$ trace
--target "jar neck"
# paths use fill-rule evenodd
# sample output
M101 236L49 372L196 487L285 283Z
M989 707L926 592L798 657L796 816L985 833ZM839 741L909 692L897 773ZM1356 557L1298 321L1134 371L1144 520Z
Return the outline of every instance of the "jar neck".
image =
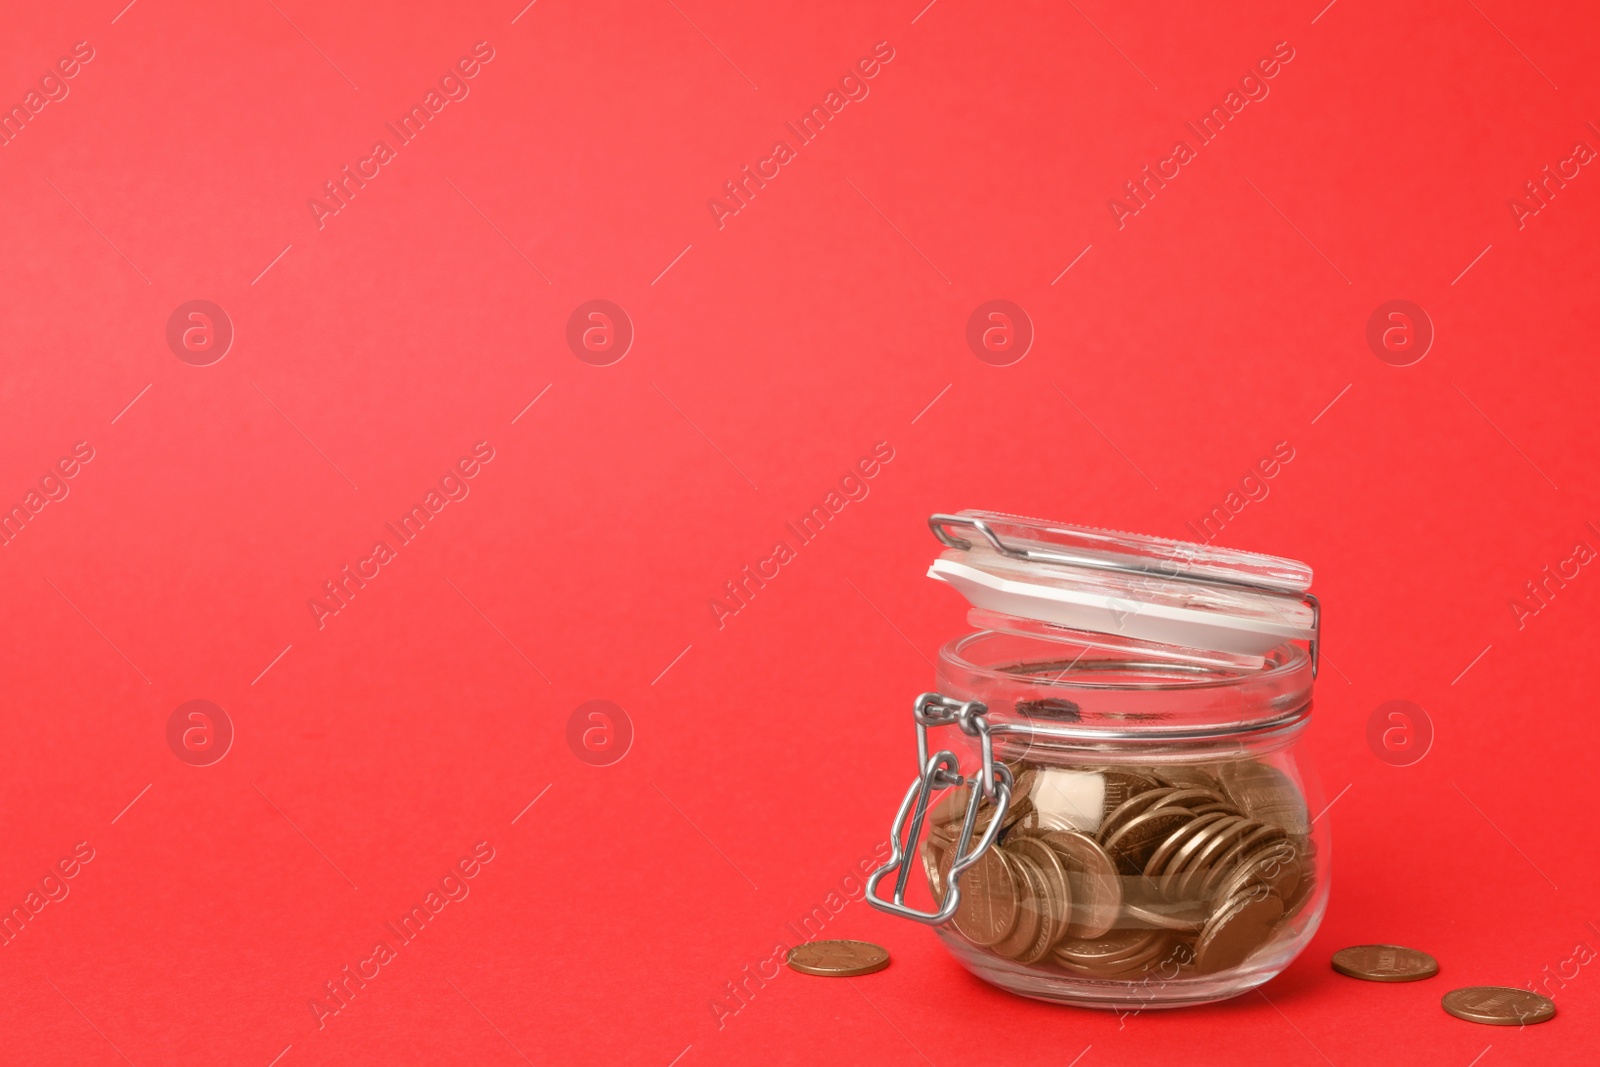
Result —
M1310 713L1312 683L1310 660L1304 648L1286 643L1264 655L1260 666L1223 663L1203 652L1189 656L1170 646L1152 646L1111 637L1060 631L1047 637L982 629L950 642L939 651L938 678L940 692L957 699L983 701L998 732L1021 737L1033 734L1065 744L1088 742L1158 743L1247 736L1266 743L1278 731L1297 731Z

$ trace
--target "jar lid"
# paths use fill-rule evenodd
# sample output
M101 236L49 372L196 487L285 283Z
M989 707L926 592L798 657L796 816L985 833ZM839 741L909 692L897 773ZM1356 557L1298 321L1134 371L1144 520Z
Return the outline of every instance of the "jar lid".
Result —
M1308 640L1315 669L1320 606L1309 592L1312 570L1298 561L1195 543L1069 525L987 511L969 510L930 516L930 528L947 549L932 563L928 575L956 587L975 608L1015 619L1193 649L1258 657L1286 641Z

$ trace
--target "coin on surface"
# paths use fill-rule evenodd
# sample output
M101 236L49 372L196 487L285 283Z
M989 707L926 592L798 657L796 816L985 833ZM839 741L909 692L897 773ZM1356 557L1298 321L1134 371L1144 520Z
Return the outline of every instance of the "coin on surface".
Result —
M1400 946L1379 944L1347 947L1336 952L1332 958L1332 966L1335 971L1350 977L1380 982L1409 982L1433 977L1439 970L1437 961L1430 954Z
M982 854L974 864L963 872L959 880L960 903L951 921L957 930L975 944L986 947L991 946L1005 938L1016 924L1018 915L1018 878L999 850L991 847ZM948 872L955 853L952 849L944 858L942 883L948 884Z
M1199 974L1211 974L1238 966L1269 939L1274 926L1283 913L1283 903L1277 896L1265 891L1256 894L1246 894L1224 903L1206 925L1196 945L1196 969Z
M1070 831L1054 831L1040 836L1060 857L1067 871L1071 899L1070 918L1065 936L1076 939L1091 939L1103 936L1115 924L1122 902L1121 881L1114 861L1090 836Z
M798 972L818 976L851 977L873 973L888 967L889 955L885 949L875 944L851 940L827 940L803 944L789 951L786 961L789 967Z
M1550 999L1525 989L1494 986L1479 986L1453 990L1442 997L1442 1006L1447 1013L1464 1020L1491 1025L1523 1025L1549 1021L1556 1013L1555 1004Z

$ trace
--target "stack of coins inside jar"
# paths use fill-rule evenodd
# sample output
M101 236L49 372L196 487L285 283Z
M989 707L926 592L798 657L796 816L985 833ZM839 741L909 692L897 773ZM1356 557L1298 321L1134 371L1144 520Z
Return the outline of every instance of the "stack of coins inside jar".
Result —
M960 903L950 925L974 947L1027 966L1089 978L1133 981L1159 968L1163 978L1210 975L1237 967L1303 915L1317 885L1311 820L1301 791L1287 774L1264 761L1243 760L1136 768L1010 764L1015 786L996 841L960 878ZM931 809L921 855L934 894L941 902L969 796L968 789L948 791ZM996 810L986 803L979 811L973 842L985 831Z

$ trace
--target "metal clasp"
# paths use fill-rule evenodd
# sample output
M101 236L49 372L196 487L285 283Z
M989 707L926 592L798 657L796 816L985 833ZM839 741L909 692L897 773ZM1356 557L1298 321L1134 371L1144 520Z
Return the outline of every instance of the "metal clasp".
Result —
M868 903L879 910L932 925L942 925L954 916L960 905L959 879L998 838L1011 798L1013 782L1009 769L995 762L986 705L977 701L956 701L936 693L924 693L917 698L914 708L918 750L918 774L907 791L895 817L891 833L892 857L868 877L866 889ZM972 791L955 845L943 898L937 911L925 912L906 905L904 895L934 792L964 785ZM961 776L958 759L950 750L941 750L929 757L927 732L930 727L958 725L964 733L979 739L983 763L979 775ZM981 806L986 802L994 807L993 815L975 846L972 839ZM897 872L891 900L878 896L875 888L890 872Z

